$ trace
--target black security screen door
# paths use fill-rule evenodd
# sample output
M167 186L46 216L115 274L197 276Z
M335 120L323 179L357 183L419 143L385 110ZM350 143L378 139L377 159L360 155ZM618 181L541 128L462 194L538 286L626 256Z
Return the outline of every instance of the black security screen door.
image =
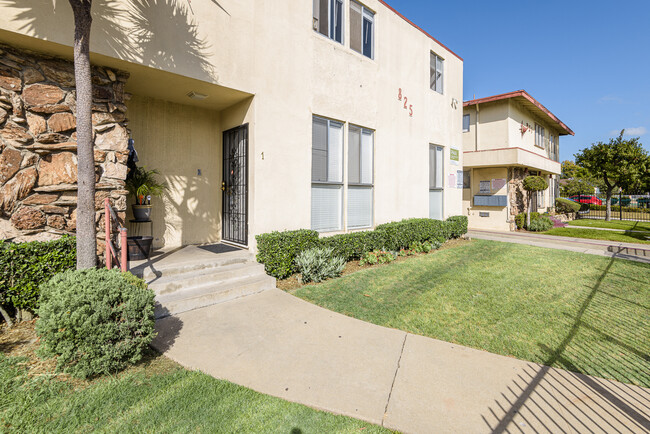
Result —
M242 245L247 245L247 219L248 167L247 161L248 139L248 124L223 132L223 180L222 184L223 224L222 236L223 240Z

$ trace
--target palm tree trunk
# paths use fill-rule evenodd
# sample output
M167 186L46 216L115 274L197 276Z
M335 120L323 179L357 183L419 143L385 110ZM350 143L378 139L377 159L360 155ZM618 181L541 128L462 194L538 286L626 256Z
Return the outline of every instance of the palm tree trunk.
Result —
M92 130L92 93L91 70L89 51L89 44L92 19L91 14L91 0L69 0L74 14L75 29L74 34L74 60L76 87L76 114L77 136L78 182L76 245L77 249L77 269L92 268L96 266L97 260L96 228L95 223L95 173Z

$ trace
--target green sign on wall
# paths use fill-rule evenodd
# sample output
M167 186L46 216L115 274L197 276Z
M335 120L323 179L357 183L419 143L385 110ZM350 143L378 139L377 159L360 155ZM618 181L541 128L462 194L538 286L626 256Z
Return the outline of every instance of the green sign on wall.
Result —
M460 153L458 149L452 148L450 148L450 160L453 162L459 162L460 157Z

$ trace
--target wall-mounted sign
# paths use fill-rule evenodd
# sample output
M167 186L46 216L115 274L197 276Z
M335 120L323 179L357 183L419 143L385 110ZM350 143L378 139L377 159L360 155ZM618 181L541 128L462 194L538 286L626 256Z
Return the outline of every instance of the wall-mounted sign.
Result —
M457 188L461 189L464 188L464 171L462 170L457 170L456 179L456 188Z
M452 164L457 165L459 164L460 156L460 152L458 149L454 148L450 148L450 160Z
M491 182L492 183L491 187L493 191L497 191L503 188L506 184L506 179L492 179Z
M449 174L448 179L448 186L451 188L455 188L456 186L456 175L454 174Z
M490 181L480 181L479 188L479 193L482 194L489 194L491 193L490 186Z

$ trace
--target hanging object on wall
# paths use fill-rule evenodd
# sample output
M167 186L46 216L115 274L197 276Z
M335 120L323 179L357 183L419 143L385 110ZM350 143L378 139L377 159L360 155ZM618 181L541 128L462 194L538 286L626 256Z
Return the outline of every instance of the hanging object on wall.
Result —
M524 125L523 120L521 123L521 129L520 127L521 133L522 135L526 133L528 129L528 126Z

